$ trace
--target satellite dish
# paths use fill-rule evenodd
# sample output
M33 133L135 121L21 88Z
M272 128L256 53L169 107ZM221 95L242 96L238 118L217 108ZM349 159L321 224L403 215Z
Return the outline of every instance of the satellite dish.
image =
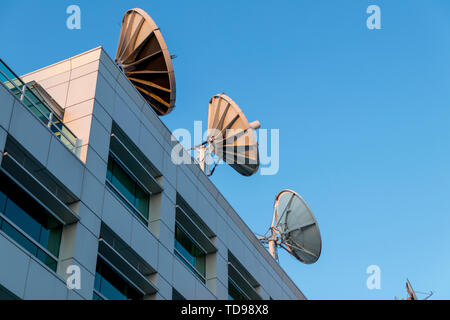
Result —
M427 300L434 294L432 290L428 293L416 291L413 288L409 280L407 278L406 280L406 290L408 294L408 298L407 296L406 300L419 300L419 299L416 294L416 292L422 294L427 294L427 296L422 300ZM396 296L394 299L395 300L399 300ZM400 299L403 300L405 300L404 299Z
M283 190L277 196L275 200L273 219L271 228L269 229L270 235L259 238L264 243L268 243L270 254L278 261L277 246L284 249L298 260L306 264L310 264L314 263L319 259L321 252L321 237L318 225L313 213L302 197L296 192L289 190Z
M127 11L123 17L121 31L115 61L129 79L158 115L165 115L171 112L175 108L176 89L174 72L170 54L168 50L159 28L147 13L141 9L136 8Z
M409 280L407 278L406 280L406 288L408 295L408 296L407 300L418 300L418 299L414 290Z
M198 158L201 168L210 176L214 172L217 162L212 166L206 162L213 154L225 162L242 175L246 176L250 176L257 172L259 165L259 153L258 144L254 133L260 126L259 121L249 122L237 104L229 97L223 93L215 95L210 99L209 106L207 140L200 145L193 148L199 151Z

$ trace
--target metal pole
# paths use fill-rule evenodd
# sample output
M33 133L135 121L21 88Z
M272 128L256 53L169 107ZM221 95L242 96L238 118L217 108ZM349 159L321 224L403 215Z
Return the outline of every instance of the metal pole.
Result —
M268 241L269 251L273 258L277 261L278 261L278 257L277 246L276 241L271 239L271 240Z
M205 146L201 146L199 149L198 154L198 161L201 169L206 173L206 148Z

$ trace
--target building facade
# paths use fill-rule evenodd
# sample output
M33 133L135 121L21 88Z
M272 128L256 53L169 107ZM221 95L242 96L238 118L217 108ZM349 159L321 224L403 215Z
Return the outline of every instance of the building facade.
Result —
M305 299L304 295L270 255L197 164L174 164L171 160L172 149L179 144L156 114L103 49L100 47L18 78L3 62L0 67L0 216L0 299L211 299ZM75 288L68 288L67 279Z

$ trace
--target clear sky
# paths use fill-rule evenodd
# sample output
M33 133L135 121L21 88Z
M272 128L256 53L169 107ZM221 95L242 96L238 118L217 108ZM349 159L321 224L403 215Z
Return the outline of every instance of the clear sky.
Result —
M285 188L294 189L303 196L315 213L321 230L323 243L322 256L315 265L302 265L286 254L281 254L280 263L309 299L390 299L407 296L404 287L407 276L417 291L434 291L434 299L450 299L450 58L450 2L446 0L370 1L363 0L195 1L91 1L24 1L2 1L0 13L1 57L20 75L101 45L114 58L123 14L129 8L140 7L149 13L161 29L171 53L177 55L174 64L177 86L177 108L163 120L170 129L185 128L193 130L193 120L207 120L208 101L212 95L224 91L240 105L250 120L258 119L264 128L280 129L280 172L272 176L242 177L228 166L220 166L211 179L255 233L264 233L270 225L275 194ZM80 5L82 15L81 30L68 30L66 8L72 4ZM369 290L366 286L366 267L377 264L381 269L381 290ZM368 30L366 9L373 3L381 8L381 30Z

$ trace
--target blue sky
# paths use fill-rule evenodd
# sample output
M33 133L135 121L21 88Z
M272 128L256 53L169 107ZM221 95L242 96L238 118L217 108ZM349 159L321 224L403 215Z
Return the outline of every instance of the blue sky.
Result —
M315 265L302 265L286 254L281 254L280 263L309 299L389 299L406 296L404 285L407 276L417 291L434 291L434 299L450 299L450 129L450 66L449 62L450 2L444 0L400 1L363 0L195 1L59 1L8 1L1 4L1 57L20 75L101 45L114 58L123 13L129 8L140 7L147 11L160 27L171 53L177 55L174 64L177 83L177 108L163 120L170 129L187 128L193 130L193 120L206 120L208 101L212 95L224 91L240 105L250 120L258 119L264 128L280 129L280 172L272 176L241 177L228 166L220 166L211 179L255 233L264 233L270 225L274 198L281 189L290 188L299 192L315 212L322 233L323 247L321 259ZM82 30L67 30L66 25L66 7L72 4L80 5L82 15ZM381 7L381 30L368 30L366 9L371 3ZM381 268L381 290L368 290L366 268L373 263Z

